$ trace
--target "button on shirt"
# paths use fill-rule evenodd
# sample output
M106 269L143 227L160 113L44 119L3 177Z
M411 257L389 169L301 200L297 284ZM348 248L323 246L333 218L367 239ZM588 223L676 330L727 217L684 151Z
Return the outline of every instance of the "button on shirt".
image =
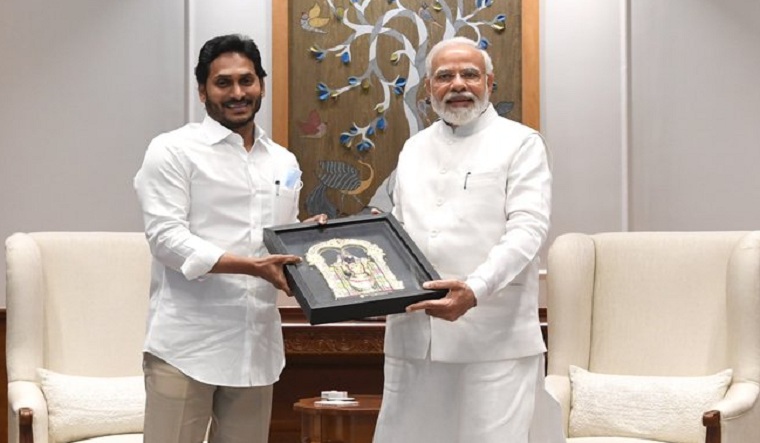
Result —
M223 253L257 257L268 255L262 241L263 227L297 222L298 195L301 185L283 185L298 167L295 156L272 140L257 126L251 152L245 150L242 137L207 116L200 124L194 123L158 136L149 144L142 167L135 176L134 184L143 212L146 236L153 256L151 295L144 350L166 361L194 379L209 384L227 386L259 386L273 384L285 365L280 318L276 305L277 292L273 286L262 279L244 275L208 273Z

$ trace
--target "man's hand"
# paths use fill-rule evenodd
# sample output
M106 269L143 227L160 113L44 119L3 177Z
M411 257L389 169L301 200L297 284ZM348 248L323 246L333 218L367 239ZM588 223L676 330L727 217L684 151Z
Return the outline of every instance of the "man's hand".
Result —
M271 255L259 258L257 257L246 257L225 253L212 268L210 272L215 273L242 274L259 277L269 282L276 288L285 292L288 296L292 296L286 280L284 274L283 266L287 264L295 264L301 262L301 257L294 255Z
M289 264L295 264L301 262L301 258L294 255L270 255L262 258L255 259L254 270L251 274L264 279L272 284L277 289L282 291L288 296L292 296L292 294L286 280L284 273L284 265Z
M454 321L463 315L470 309L477 305L477 300L474 293L468 285L461 281L457 280L436 280L423 283L423 288L428 289L448 289L449 291L444 298L433 300L427 300L410 305L406 309L407 312L412 312L420 310L424 310L428 315L450 321Z
M314 216L313 216L303 221L303 223L310 222L315 222L322 225L327 223L329 217L325 214L319 214Z

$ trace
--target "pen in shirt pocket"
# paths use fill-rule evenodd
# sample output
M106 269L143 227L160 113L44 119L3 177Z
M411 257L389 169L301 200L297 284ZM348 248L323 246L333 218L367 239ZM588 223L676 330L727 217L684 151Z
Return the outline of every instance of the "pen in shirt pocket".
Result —
M275 180L274 184L275 184L276 197L280 195L280 180Z

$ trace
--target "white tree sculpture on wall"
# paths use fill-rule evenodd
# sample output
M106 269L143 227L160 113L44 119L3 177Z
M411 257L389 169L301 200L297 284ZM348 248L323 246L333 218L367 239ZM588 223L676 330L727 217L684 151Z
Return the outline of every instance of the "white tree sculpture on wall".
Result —
M473 32L482 49L487 49L491 42L482 35L481 28L487 26L499 32L504 30L507 17L505 13L497 13L488 21L476 18L482 16L481 12L494 4L494 0L474 0L475 6L471 13L465 14L464 1L458 0L454 8L444 1L433 1L431 6L423 1L417 9L408 8L403 0L374 0L387 2L390 8L372 23L365 12L373 0L352 0L348 9L336 6L334 0L325 0L333 16L352 31L348 38L326 49L315 44L309 50L319 63L329 55L338 56L343 64L348 65L352 60L352 45L358 40L365 37L369 39L368 63L364 71L348 77L343 85L330 85L318 81L316 88L319 100L336 99L343 94L357 88L369 89L374 81L382 88L383 100L373 105L377 114L373 120L353 124L340 134L340 143L347 147L354 146L360 153L374 148L373 136L376 132L386 130L387 124L384 114L389 110L393 95L403 96L403 109L411 136L429 124L429 103L418 95L425 73L425 60L429 46L430 38L427 26L431 24L443 27L443 40L460 34L465 27ZM408 59L409 63L407 72L394 78L386 78L378 63L378 43L381 37L395 39L403 48L390 53L389 60L392 65L398 65L403 58ZM411 41L410 37L386 25L394 18L408 19L416 29L416 41ZM316 3L302 19L302 28L314 32L320 32L319 28L310 24L310 18L319 18L320 4ZM438 15L443 17L443 24L439 23Z
M508 11L519 10L519 0L312 0L299 3L305 10L292 10L301 27L298 32L307 34L306 44L299 44L299 56L308 49L311 62L324 65L316 67L317 76L299 76L299 91L316 91L317 107L304 109L295 127L300 136L295 144L307 150L319 145L323 156L315 158L312 149L308 155L307 167L314 167L315 184L308 186L305 209L308 214L325 213L333 217L351 213L350 207L361 208L367 204L366 195L374 188L389 189L382 183L379 188L374 181L381 171L387 175L392 169L386 161L397 156L405 136L412 136L436 119L424 90L425 62L429 49L438 41L461 35L474 39L482 49L506 48L515 29L504 32L513 17L508 17ZM508 98L494 105L503 117L515 107L515 99ZM339 146L352 155L329 159L333 146ZM511 36L493 45L489 38ZM314 89L305 85L312 81ZM510 71L505 70L504 75L507 79ZM377 162L378 158L384 159L386 163ZM349 163L342 160L354 157Z

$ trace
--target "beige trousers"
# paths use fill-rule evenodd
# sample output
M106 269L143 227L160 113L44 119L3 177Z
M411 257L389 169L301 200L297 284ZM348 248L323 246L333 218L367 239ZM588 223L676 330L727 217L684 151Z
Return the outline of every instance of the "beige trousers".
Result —
M190 378L171 365L149 353L145 353L143 363L145 377L146 401L144 432L144 443L201 443L208 436L208 443L266 443L268 439L269 425L271 414L272 386L239 388L209 385Z

